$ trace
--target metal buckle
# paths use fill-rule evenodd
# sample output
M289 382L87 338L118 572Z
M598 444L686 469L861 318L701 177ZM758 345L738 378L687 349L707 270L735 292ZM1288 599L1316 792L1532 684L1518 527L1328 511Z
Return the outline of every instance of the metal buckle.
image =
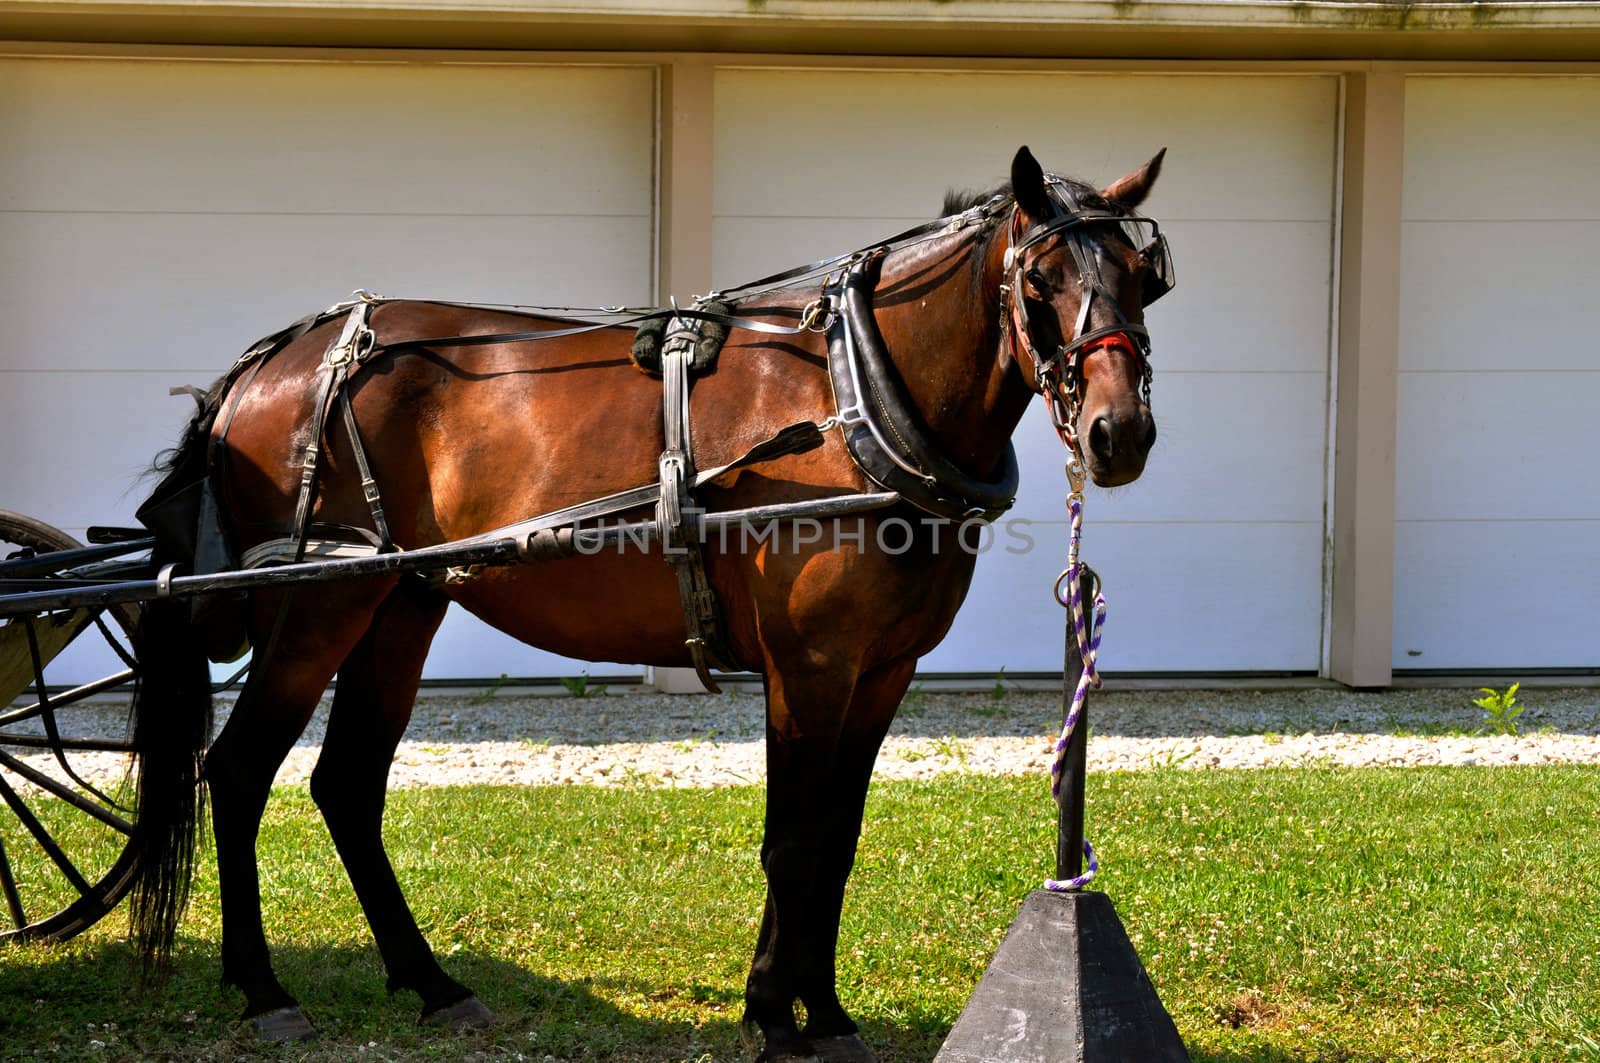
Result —
M821 296L811 302L804 308L799 325L801 329L815 333L825 333L831 328L835 312L832 305L832 299L828 296Z
M375 347L375 332L364 324L360 324L352 333L348 341L336 345L328 350L325 357L325 364L330 367L336 367L354 362L361 363Z
M460 585L477 578L483 571L486 565L480 564L473 564L465 566L453 566L446 569L443 580L446 585Z
M660 490L657 506L658 533L669 559L675 561L682 559L685 537L683 522L683 503L685 494L686 460L681 451L668 450L663 452L659 460Z
M862 405L858 404L840 411L816 424L819 432L825 433L835 428L846 428L866 422L866 415Z

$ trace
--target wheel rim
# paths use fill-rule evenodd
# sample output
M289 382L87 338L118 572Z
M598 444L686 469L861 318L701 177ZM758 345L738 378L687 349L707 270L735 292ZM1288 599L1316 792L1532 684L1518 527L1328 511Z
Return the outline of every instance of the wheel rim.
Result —
M112 909L131 884L133 859L127 843L134 796L125 698L116 696L133 677L122 657L131 655L129 637L138 612L115 608L98 615L90 611L58 612L24 620L0 621L0 869L0 938L64 940L84 930ZM41 554L81 545L62 531L28 518L0 510L0 561L25 549ZM104 661L115 670L106 678L85 684L83 670ZM33 688L34 659L42 664L48 697L41 700Z

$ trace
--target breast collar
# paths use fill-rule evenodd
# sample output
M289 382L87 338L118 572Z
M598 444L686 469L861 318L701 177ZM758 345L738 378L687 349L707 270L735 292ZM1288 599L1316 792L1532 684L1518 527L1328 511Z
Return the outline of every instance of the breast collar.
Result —
M1013 445L1007 443L999 478L991 482L972 476L941 454L888 356L872 310L871 299L883 258L882 248L861 254L825 292L836 311L828 331L828 366L838 412L836 417L853 461L872 482L897 493L916 508L950 520L993 520L1012 507L1019 481L1019 469Z

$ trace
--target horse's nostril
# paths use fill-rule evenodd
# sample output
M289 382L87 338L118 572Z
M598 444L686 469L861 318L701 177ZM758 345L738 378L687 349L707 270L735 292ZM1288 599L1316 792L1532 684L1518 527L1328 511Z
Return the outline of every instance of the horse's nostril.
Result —
M1088 442L1091 452L1101 459L1109 459L1113 453L1113 447L1112 436L1108 419L1103 416L1095 419L1091 425Z
M1142 443L1143 451L1148 452L1154 445L1157 438L1157 430L1155 422L1153 418L1146 416L1146 429L1143 436Z

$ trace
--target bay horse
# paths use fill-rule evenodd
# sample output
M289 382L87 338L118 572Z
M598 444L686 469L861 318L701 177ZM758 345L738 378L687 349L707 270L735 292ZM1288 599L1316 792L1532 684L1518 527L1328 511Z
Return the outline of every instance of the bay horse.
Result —
M314 593L256 590L241 607L253 646L271 646L268 664L252 669L228 720L208 750L210 694L202 635L186 603L151 602L135 642L143 673L134 708L140 803L133 936L147 962L163 962L185 900L198 819L209 791L222 905L222 980L243 992L246 1018L268 1039L308 1038L315 1031L273 971L260 908L255 841L272 780L333 678L338 681L311 789L369 922L393 989L416 991L424 1023L461 1027L488 1023L489 1009L440 966L409 911L380 837L388 770L413 708L427 649L451 601L524 642L571 657L666 666L690 663L678 583L658 551L598 552L484 571L458 583L378 576L321 585ZM976 557L957 545L958 528L904 502L865 515L867 533L843 541L707 551L705 571L721 605L732 666L761 674L766 698L766 811L760 860L768 889L745 992L745 1028L760 1028L763 1060L872 1060L835 990L835 957L845 883L853 865L873 761L920 658L945 636L968 589ZM1144 304L1163 290L1163 264L1125 235L1159 172L1162 155L1102 189L1046 174L1024 147L998 193L947 200L953 223L879 257L864 290L890 369L913 411L898 429L921 433L950 468L985 484L1016 468L1009 438L1033 396L1043 392L1065 441L1101 487L1138 478L1156 434L1149 404ZM366 361L347 388L396 546L403 550L454 541L654 479L663 447L662 385L629 362L630 329L608 328L536 342L405 346L408 337L507 335L508 330L563 329L572 322L493 308L384 300L371 309L371 329L396 349ZM240 377L216 385L166 464L214 462L217 503L226 534L242 551L285 533L296 510L305 446L326 440L313 517L324 524L365 525L370 511L350 433L337 415L311 440L334 321L316 326ZM716 366L692 385L692 439L706 465L743 453L798 416L825 430L821 445L742 469L700 489L706 511L817 499L874 487L851 454L822 331L791 327L778 336L734 323ZM795 323L817 296L815 285L760 292L738 302L739 320ZM914 532L905 549L884 550L872 529L898 514ZM189 561L185 546L157 544L157 560Z

